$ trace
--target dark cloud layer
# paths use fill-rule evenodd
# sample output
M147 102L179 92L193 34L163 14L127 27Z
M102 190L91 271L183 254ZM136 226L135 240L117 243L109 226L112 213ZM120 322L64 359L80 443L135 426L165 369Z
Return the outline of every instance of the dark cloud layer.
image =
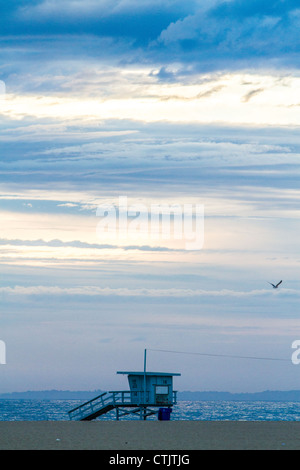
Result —
M98 37L133 38L138 43L144 43L154 38L173 21L177 21L182 16L188 14L187 4L178 1L168 2L155 2L151 4L145 2L144 8L136 8L136 4L126 6L122 8L116 8L117 2L97 2L93 1L77 2L70 0L62 2L55 0L34 0L32 1L15 1L2 5L2 18L1 25L2 33L16 35L21 34L49 36L49 35L90 34ZM194 2L188 2L189 8Z
M223 2L216 7L209 10L204 14L199 11L171 25L160 34L160 42L172 52L173 56L185 55L185 60L193 60L210 68L241 66L246 67L259 63L268 59L271 66L273 61L279 62L283 65L300 65L294 55L299 51L299 12L295 1L257 1L243 2L239 0L228 2Z
M247 67L256 64L274 66L279 64L287 66L298 67L300 11L298 2L291 0L252 0L247 2L240 0L207 2L204 6L194 1L184 2L175 1L159 2L146 2L138 9L136 2L122 2L122 8L109 8L109 2L85 1L85 8L75 10L73 1L59 2L55 0L37 0L29 2L17 1L1 4L2 55L7 47L15 55L17 43L20 50L31 52L33 60L43 54L44 58L75 57L115 57L118 61L158 63L162 65L174 62L180 62L204 69ZM27 35L26 41L18 37Z

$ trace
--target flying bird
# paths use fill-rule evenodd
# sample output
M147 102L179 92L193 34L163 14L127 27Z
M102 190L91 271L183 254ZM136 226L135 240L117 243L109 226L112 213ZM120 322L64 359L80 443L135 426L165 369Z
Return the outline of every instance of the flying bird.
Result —
M278 284L274 285L275 284L270 283L268 284L272 285L273 288L277 289L278 287L282 282L282 279L279 283L278 281Z

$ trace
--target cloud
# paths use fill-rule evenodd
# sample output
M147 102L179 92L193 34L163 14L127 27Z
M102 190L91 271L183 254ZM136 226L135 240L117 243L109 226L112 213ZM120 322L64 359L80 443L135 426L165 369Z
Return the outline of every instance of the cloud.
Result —
M300 23L299 7L295 1L257 0L246 2L240 0L201 2L196 0L184 2L177 0L149 0L141 2L134 0L118 1L114 2L90 0L83 2L76 0L45 0L19 3L13 2L5 8L2 23L2 34L11 36L2 53L12 54L28 66L31 61L39 60L48 63L55 60L80 58L86 62L89 58L99 58L120 63L158 64L164 68L166 64L183 63L187 70L207 70L252 68L254 64L262 68L286 67L299 68L298 56L300 41L298 32ZM21 57L16 51L16 45L23 50ZM38 42L33 37L41 38Z
M168 48L170 56L180 56L184 62L184 53L187 61L192 60L203 62L206 66L212 68L215 61L216 67L251 67L250 62L264 67L263 61L269 61L271 68L273 59L277 63L293 65L293 67L299 67L299 62L295 60L295 53L299 50L300 42L298 33L299 21L296 2L292 1L279 2L275 0L267 1L258 1L244 2L240 0L234 0L221 3L205 12L199 10L192 14L171 23L166 29L162 31L157 42Z
M247 291L238 291L226 289L218 290L186 289L175 288L163 289L156 288L152 289L146 288L131 289L127 288L116 288L93 286L62 287L58 286L39 286L26 286L0 287L0 293L4 294L22 296L43 296L47 295L60 296L82 296L93 297L97 296L130 297L138 297L145 298L149 297L156 298L183 298L204 297L212 299L217 297L226 298L252 298L263 297L274 298L274 292L266 289ZM295 289L282 289L275 294L279 297L286 297L299 298L300 291Z
M188 2L188 7L182 2L178 0L145 0L141 2L134 0L117 0L113 2L106 0L88 0L83 2L79 0L66 0L62 2L58 0L39 0L41 1L28 2L16 8L11 18L13 25L19 27L17 31L32 35L38 34L43 36L73 34L78 35L93 35L97 37L126 38L132 38L136 44L142 44L156 37L163 28L182 15L186 14L188 8L191 8L194 2ZM7 33L12 25L6 25Z
M243 98L243 102L249 102L252 98L260 93L261 93L265 90L262 88L257 88L259 89L255 89L248 92Z
M127 245L123 246L108 244L103 244L89 243L76 240L77 241L69 241L65 242L59 239L47 241L41 239L37 240L6 239L0 239L0 246L7 246L30 247L41 247L64 248L69 248L67 247L75 248L97 250L117 249L121 249L125 251L137 250L141 251L166 252L170 252L183 251L167 247L161 246L137 245Z
M59 0L41 0L35 4L23 6L19 8L18 13L21 18L35 18L40 21L45 18L48 21L52 19L62 19L63 16L66 22L83 17L89 18L93 17L104 18L115 16L121 14L125 15L129 13L134 14L134 13L143 12L149 13L150 10L160 11L161 12L178 10L182 12L186 8L183 8L179 0L144 0L141 2L138 0L114 0L113 4L110 0L87 0L83 2L79 0L65 0L62 2ZM191 6L193 2L189 2Z

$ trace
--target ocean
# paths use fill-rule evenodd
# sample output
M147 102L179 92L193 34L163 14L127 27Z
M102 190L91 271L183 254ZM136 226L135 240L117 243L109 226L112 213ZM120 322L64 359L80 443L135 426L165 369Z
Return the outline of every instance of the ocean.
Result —
M300 402L248 401L179 401L173 408L171 415L171 420L195 420L218 421L222 420L231 421L300 421ZM11 400L0 399L0 421L69 421L68 411L84 402L81 400ZM111 411L97 419L104 420L115 420L116 416L115 411ZM121 418L125 420L139 418L129 415ZM157 415L153 415L148 418L150 420L158 420Z

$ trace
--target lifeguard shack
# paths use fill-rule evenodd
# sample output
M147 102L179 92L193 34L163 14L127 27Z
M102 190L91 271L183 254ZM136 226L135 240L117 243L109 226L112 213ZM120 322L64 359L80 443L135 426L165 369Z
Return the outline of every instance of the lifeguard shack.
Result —
M87 421L92 420L114 409L116 410L116 418L118 421L121 417L129 414L138 415L141 420L145 420L149 416L158 413L158 419L165 420L170 419L170 413L173 407L177 402L177 392L173 390L173 377L182 375L178 373L152 372L145 371L141 372L132 372L128 371L124 372L119 371L117 374L124 374L128 376L129 390L115 391L106 392L79 406L68 412L70 420L76 420Z
M177 373L153 372L119 372L116 373L128 375L128 380L130 389L131 399L132 403L143 403L144 405L159 406L171 406L176 403L176 391L173 390L173 376L181 376Z

